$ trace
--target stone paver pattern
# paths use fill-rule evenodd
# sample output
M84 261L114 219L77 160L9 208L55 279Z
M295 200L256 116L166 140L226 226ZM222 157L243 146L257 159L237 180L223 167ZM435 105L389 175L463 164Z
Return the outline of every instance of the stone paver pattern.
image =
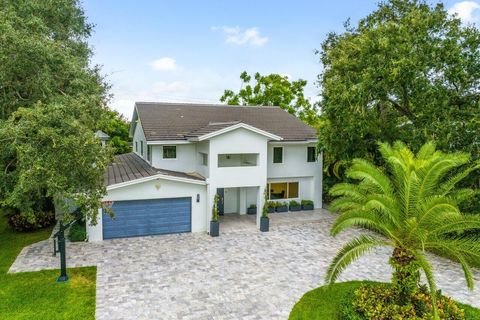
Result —
M268 233L248 229L223 233L217 238L198 233L157 236L110 240L99 243L68 243L68 267L97 265L97 319L287 319L294 304L306 292L323 284L328 264L341 245L362 231L353 229L334 238L329 236L329 230L335 216L324 211L317 211L321 218L314 222L299 224L274 225ZM444 293L460 301L480 307L480 270L474 269L475 291L467 291L461 267L445 259L432 257L438 284ZM391 271L387 261L392 250L381 248L363 257L345 270L339 281L368 279L389 282ZM43 241L24 248L9 271L16 272L58 268L58 258L52 257L51 241Z

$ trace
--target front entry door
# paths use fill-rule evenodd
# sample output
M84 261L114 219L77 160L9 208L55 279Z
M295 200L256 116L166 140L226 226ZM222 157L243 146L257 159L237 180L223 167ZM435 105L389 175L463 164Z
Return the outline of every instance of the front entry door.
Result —
M218 198L217 206L219 214L222 215L224 214L224 188L217 188L217 192Z

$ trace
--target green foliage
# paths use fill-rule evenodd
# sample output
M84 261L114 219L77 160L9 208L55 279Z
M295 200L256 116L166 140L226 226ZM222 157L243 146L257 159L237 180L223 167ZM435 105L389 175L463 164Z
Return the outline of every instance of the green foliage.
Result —
M43 211L43 206L51 206L54 197L63 198L72 198L85 207L87 212L94 218L102 196L105 192L102 181L104 170L109 159L107 150L101 150L98 141L93 134L107 110L109 85L104 82L98 67L91 67L90 60L92 53L87 43L92 27L87 23L82 9L77 0L42 1L2 0L0 14L0 81L2 88L0 99L0 205L16 208L30 222L34 221L36 215Z
M256 209L257 208L256 204L250 204L249 207L251 209Z
M83 221L78 221L77 219L77 221L73 223L69 229L68 234L68 239L73 242L81 242L86 240L86 235L87 237L86 230L86 223Z
M103 183L103 175L110 161L109 150L101 147L92 130L87 129L85 124L93 122L89 114L84 113L83 108L85 104L80 101L66 101L62 103L46 105L39 103L32 108L22 108L15 112L0 128L0 140L5 142L0 160L5 169L0 171L0 186L3 197L1 204L16 208L27 217L37 214L36 206L39 199L57 197L61 199L74 199L78 206L83 206L90 217L95 218L102 198L105 193L105 187ZM66 209L66 204L58 203Z
M275 207L283 207L288 206L286 202L278 201L275 202Z
M127 153L131 151L129 132L129 128L130 124L121 114L114 110L106 110L103 118L99 126L100 129L111 137L107 144L111 147L114 154L120 154Z
M212 211L212 220L210 221L217 222L219 217L218 206L219 197L218 194L215 194L213 202Z
M350 227L362 227L380 234L381 238L368 235L362 235L352 240L340 250L330 265L327 274L327 283L333 283L344 269L361 255L378 246L390 246L394 248L391 262L394 268L393 279L397 292L408 292L407 297L399 297L400 303L416 292L412 287L418 280L417 273L420 268L425 274L431 292L435 292L436 288L432 269L425 255L426 250L440 253L461 264L469 288L473 289L473 281L469 261L480 259L480 243L477 239L465 237L462 233L474 229L480 228L480 215L463 215L458 206L464 199L463 193L469 193L474 190L459 191L456 187L468 174L480 167L478 163L468 164L470 158L468 154L458 153L447 154L437 150L432 143L426 143L415 156L402 142L397 142L392 146L384 142L378 146L387 168L382 169L363 159L354 159L346 174L349 179L358 181L358 183L339 183L330 190L330 194L337 198L331 203L330 210L342 213L333 225L331 231L333 236ZM432 305L435 306L435 295L431 295Z
M276 202L272 201L267 201L267 207L270 208L275 208L276 206Z
M409 319L414 320L427 319L431 319L432 302L428 290L425 286L420 287L418 291L412 299L412 301L407 304L400 305L396 303L396 291L389 286L381 285L365 285L355 290L353 302L346 303L342 311L343 315L343 319L365 319L369 320L380 319ZM440 319L460 320L465 319L465 312L450 298L437 294L437 308Z
M300 206L300 203L294 200L290 200L292 201L289 201L289 206L295 207L296 206Z
M351 281L347 282L342 282L320 287L305 293L301 298L294 306L289 317L290 320L323 320L327 319L332 320L365 320L365 317L361 316L354 308L353 301L358 288L367 286L373 288L388 288L389 284L367 281ZM471 306L459 303L452 304L463 310L465 315L465 319L469 320L480 319L480 310ZM445 309L439 305L440 310ZM386 319L398 319L396 318L383 318ZM443 297L438 300L442 301ZM424 299L428 299L428 295ZM391 309L391 306L386 307ZM439 311L440 316L442 313Z
M269 215L268 208L269 208L268 201L268 191L267 187L264 191L264 201L262 209L262 218L268 218L268 213Z
M39 211L34 217L33 221L29 221L26 216L21 214L17 212L7 215L10 227L16 231L23 232L28 232L48 227L55 225L55 214L51 211Z
M438 148L446 152L468 152L477 160L480 156L480 95L478 89L480 78L480 31L473 26L463 26L460 20L449 15L442 4L431 6L420 0L388 0L380 2L376 10L353 26L347 23L344 33L330 33L318 52L323 66L323 73L319 76L322 89L322 124L319 130L320 147L324 151L325 165L330 169L337 161L364 158L381 165L380 155L375 148L378 140L389 142L403 140L416 151L427 141L435 140ZM472 176L463 183L468 186L480 185L479 176ZM478 201L475 211L480 211L480 206Z
M287 76L283 76L278 74L272 74L264 76L257 72L254 76L255 83L251 84L252 77L245 71L239 76L242 81L242 87L237 94L230 90L225 90L219 101L224 102L230 105L261 106L278 106L301 119L308 124L316 127L319 123L319 117L316 106L311 104L304 96L303 90L308 81L300 79L295 81L290 81Z
M311 200L301 200L301 205L304 206L314 205L314 202Z

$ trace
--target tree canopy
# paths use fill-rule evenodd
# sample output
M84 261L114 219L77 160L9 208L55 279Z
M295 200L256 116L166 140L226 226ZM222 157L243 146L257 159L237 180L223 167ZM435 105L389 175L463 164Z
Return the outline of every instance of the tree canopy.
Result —
M326 165L342 160L357 158L380 159L375 145L378 140L392 142L398 139L404 141L416 150L426 141L434 140L440 150L469 152L475 159L480 156L480 32L472 25L464 26L458 18L449 15L442 4L431 6L420 0L391 0L380 3L376 10L353 26L347 22L344 33L330 33L318 52L324 68L319 77L322 90L322 115L325 120L320 130L320 144L325 153Z
M251 83L253 78L245 71L239 76L242 81L242 87L237 94L231 90L225 90L219 101L224 102L230 105L261 106L278 106L287 111L291 114L297 116L305 122L311 125L316 126L318 122L318 115L316 105L312 105L309 100L304 97L304 91L307 81L302 79L291 81L285 76L278 74L271 74L264 76L257 72L254 76L255 83Z
M0 140L0 205L12 207L34 220L36 211L42 210L41 204L50 201L56 196L75 199L95 215L105 189L102 183L103 172L109 160L109 149L102 149L93 134L106 114L109 88L96 66L91 66L90 59L92 53L87 43L92 27L86 20L84 13L77 0L42 1L14 0L0 0Z

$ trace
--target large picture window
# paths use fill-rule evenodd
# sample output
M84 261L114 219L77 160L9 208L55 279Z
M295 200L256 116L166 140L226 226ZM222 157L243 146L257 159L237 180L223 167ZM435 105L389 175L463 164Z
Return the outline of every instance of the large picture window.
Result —
M269 199L272 200L282 199L297 198L299 197L299 183L297 182L280 182L278 183L269 183L268 185L269 195Z
M176 159L176 146L163 146L163 159Z

